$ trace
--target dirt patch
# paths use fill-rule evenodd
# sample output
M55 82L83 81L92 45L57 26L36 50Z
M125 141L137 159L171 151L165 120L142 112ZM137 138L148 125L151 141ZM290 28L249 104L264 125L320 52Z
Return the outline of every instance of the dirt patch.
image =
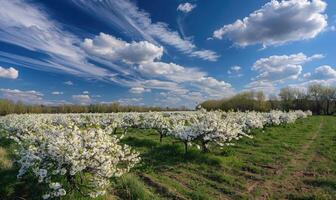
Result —
M142 174L138 176L148 185L153 188L159 193L163 196L173 200L187 200L187 199L179 194L176 193L172 191L168 188L166 187L162 184L154 180L153 178L146 174Z
M8 155L6 149L5 149L1 147L0 148L0 168L3 169L8 169L12 168L13 163L12 162L8 157Z
M315 140L318 136L320 131L323 126L323 122L321 119L318 129L312 133L310 138L303 145L300 149L300 152L296 154L293 154L291 160L287 164L282 166L281 168L277 168L269 165L259 166L273 172L274 172L274 177L263 182L251 183L247 185L247 189L249 193L254 191L257 188L261 189L262 191L260 195L257 199L267 199L271 198L275 194L287 195L289 191L304 191L305 189L301 183L304 178L309 177L315 177L315 173L307 172L306 169L309 164L313 159L316 152L312 149L312 145Z

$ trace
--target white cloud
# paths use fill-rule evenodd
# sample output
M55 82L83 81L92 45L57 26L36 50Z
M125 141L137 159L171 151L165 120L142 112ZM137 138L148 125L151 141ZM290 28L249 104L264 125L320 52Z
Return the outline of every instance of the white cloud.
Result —
M297 83L289 85L291 87L299 88L304 90L308 88L310 85L319 84L326 86L334 86L335 88L336 84L336 78L332 78L330 79L315 79L309 80L299 83Z
M89 95L85 95L82 94L78 95L72 95L72 99L78 103L83 104L89 104L91 103L91 99Z
M118 102L125 105L145 105L142 103L143 99L144 98L126 98L122 99L119 99Z
M134 94L141 94L146 92L150 92L152 90L148 89L147 89L143 87L132 87L129 91Z
M182 12L187 13L191 12L195 7L196 9L196 4L192 4L187 2L188 3L180 4L178 5L177 10Z
M209 50L197 50L192 52L188 55L191 57L196 57L200 58L204 60L214 61L218 61L216 60L220 57L216 52Z
M93 14L102 20L123 32L123 33L127 34L133 38L140 38L150 42L160 47L160 43L171 46L183 53L192 57L197 57L204 60L215 61L218 59L219 55L210 50L200 49L190 40L182 38L178 32L170 29L168 24L161 22L151 22L150 14L140 9L129 0L114 0L96 1L76 0L71 1L79 7L91 14Z
M237 65L233 66L231 66L229 70L227 72L230 76L228 77L242 77L243 75L244 74L240 73L241 69L241 67Z
M187 90L178 85L177 83L169 81L165 81L153 79L148 79L150 80L146 80L142 82L141 82L144 88L156 89L163 90L175 90L173 91Z
M63 83L70 86L74 85L75 84L71 81L67 81Z
M50 94L55 95L63 95L63 92L58 91L54 91Z
M146 81L144 85L146 87L152 87L156 89L166 89L178 93L182 92L185 93L192 91L202 92L203 96L209 97L222 97L231 95L233 92L232 85L224 81L221 81L209 76L205 73L198 70L194 68L188 68L172 63L152 62L154 63L148 63L139 66L139 70L143 73L148 74L155 77L166 79L166 81L158 81L156 80Z
M89 94L89 91L84 91L81 93L85 94Z
M316 68L315 68L313 73L308 73L304 74L304 78L312 80L321 80L336 79L336 69L332 67L327 65L322 65L324 66L320 66Z
M24 0L1 1L0 14L0 41L19 46L28 50L44 54L45 56L39 59L23 57L19 60L15 60L18 65L35 69L63 73L68 73L80 76L100 78L108 76L109 72L105 69L91 64L87 61L86 54L75 44L79 43L78 37L64 30L61 25L50 18L43 7L39 7L35 4ZM40 65L34 65L37 61ZM14 61L8 61L11 63Z
M246 85L245 86L243 91L254 91L256 92L261 91L267 96L276 95L278 94L278 90L272 82L264 81L260 80L262 81L253 81Z
M226 97L230 96L234 94L233 88L232 88L231 84L224 81L220 81L212 77L203 77L193 82L195 83L190 83L194 86L201 92L210 98L210 97L214 98L215 97L217 98Z
M320 54L316 54L309 57L302 53L287 55L276 55L265 58L261 58L254 63L252 69L253 71L257 71L259 75L252 79L252 81L248 84L244 86L245 90L259 91L263 91L267 96L274 95L278 94L278 88L279 84L284 83L285 80L297 80L301 74L303 69L302 65L313 60L323 58L324 56ZM303 76L309 76L308 73Z
M327 27L327 17L324 13L327 5L323 0L291 0L281 1L273 0L266 4L260 9L252 13L247 17L242 20L238 20L231 24L226 25L214 32L212 37L219 39L226 37L233 41L236 44L240 46L246 46L260 43L265 46L272 45L280 45L288 42L314 38Z
M163 47L159 47L151 43L146 41L134 42L129 43L110 35L103 33L101 33L93 39L85 39L82 45L83 49L88 53L92 55L100 57L104 59L115 61L121 60L127 63L140 63L153 61L156 59L160 59L163 53Z
M24 0L5 1L0 8L0 40L29 50L44 55L38 59L23 56L10 53L0 52L0 61L40 70L51 72L67 73L79 76L104 80L113 81L129 88L142 87L146 91L154 89L159 90L172 91L176 93L185 92L197 92L201 90L203 96L209 96L208 91L214 91L210 88L218 88L217 94L222 94L223 87L227 88L226 82L218 80L195 68L184 67L179 64L159 62L164 50L161 44L172 46L191 57L197 57L206 60L217 60L218 56L214 51L200 49L189 39L183 39L178 32L170 29L167 24L159 22L152 22L148 14L135 6L130 0L114 0L96 1L76 0L75 4L82 5L93 13L101 16L131 38L138 42L127 42L106 34L101 34L93 38L84 40L65 30L62 25L49 17L48 12L40 4L30 3ZM201 87L207 79L211 80L206 89ZM73 81L65 81L65 85L73 85ZM218 82L216 87L212 82ZM73 97L87 99L86 97Z
M149 62L151 63L147 63L139 65L138 70L142 73L152 76L163 77L169 80L175 81L176 82L180 82L193 81L197 79L201 78L207 74L194 68L188 68L178 65L174 63L154 62Z
M303 76L304 80L303 78L302 82L301 82L289 85L292 87L303 89L307 89L310 85L315 84L319 84L327 86L336 86L336 68L328 65L323 65L314 69L314 71L306 73Z
M241 67L237 65L230 67L231 70L237 72L241 70Z
M145 41L129 43L106 34L101 33L101 34L92 40L86 39L82 46L90 55L97 56L112 62L121 62L126 63L125 68L132 68L133 72L128 74L127 78L111 77L112 80L124 86L130 87L130 92L137 94L152 91L152 89L174 91L175 93L180 91L187 92L192 88L191 90L203 91L205 97L206 96L216 94L216 96L227 95L228 91L232 90L231 85L227 83L208 76L207 73L203 72L196 68L184 67L174 63L166 63L160 61L163 51L162 47L158 47L155 45ZM132 44L138 47L133 50L127 47Z
M297 79L302 71L302 64L317 59L323 58L323 55L319 54L314 55L309 57L302 53L287 55L280 55L282 56L277 55L271 56L267 58L262 58L256 61L253 66L252 70L256 71L260 74L252 80L266 81L273 82L280 82L289 79Z
M24 103L31 104L42 104L44 103L43 98L44 95L41 93L34 90L24 91L16 89L0 89L0 91L2 95L3 98L17 102L19 101Z
M15 69L11 67L7 69L0 66L0 78L16 79L17 79L19 74L18 70Z

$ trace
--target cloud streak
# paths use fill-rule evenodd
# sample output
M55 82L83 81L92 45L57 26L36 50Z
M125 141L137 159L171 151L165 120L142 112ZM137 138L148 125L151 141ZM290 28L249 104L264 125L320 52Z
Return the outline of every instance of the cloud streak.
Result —
M169 28L168 24L161 22L153 22L150 17L150 14L140 9L134 4L128 0L112 0L98 1L76 0L71 1L80 8L99 17L103 21L118 29L132 37L146 40L158 46L166 45L171 46L183 53L191 57L195 57L210 61L215 61L219 58L218 54L211 50L199 49L192 41L182 38L177 31L174 31Z
M47 13L41 8L32 3L29 4L22 0L13 0L11 1L2 1L0 9L0 41L19 46L31 51L44 54L47 58L43 60L22 57L15 61L19 64L29 65L37 62L41 65L35 68L46 70L45 68L60 72L65 72L81 76L103 78L109 75L109 72L103 68L94 65L89 63L83 50L75 44L80 41L75 35L63 30L59 24L48 17ZM14 57L15 55L6 55Z
M34 90L24 91L16 89L5 89L1 88L0 91L2 95L3 98L17 102L21 102L31 104L40 104L45 103L43 100L43 94Z

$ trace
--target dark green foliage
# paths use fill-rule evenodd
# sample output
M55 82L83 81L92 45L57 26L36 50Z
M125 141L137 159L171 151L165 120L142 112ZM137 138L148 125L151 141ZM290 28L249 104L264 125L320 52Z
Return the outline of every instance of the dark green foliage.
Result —
M169 111L188 110L184 107L178 108L170 108L168 107L164 108L160 107L140 106L130 106L122 105L118 103L104 104L80 105L73 105L75 104L53 106L37 105L27 105L19 102L15 103L7 100L0 100L0 116L15 113L19 114L28 113L100 113L123 112L137 112L160 111Z
M240 93L230 98L223 99L219 100L209 100L199 104L204 108L208 110L213 110L220 109L226 111L232 110L237 111L253 111L251 110L260 111L268 111L276 109L288 111L291 110L311 110L314 114L318 114L331 115L336 113L336 88L317 84L318 85L310 85L307 91L301 90L297 88L286 87L281 89L278 95L280 97L271 96L267 100L262 92L246 92Z

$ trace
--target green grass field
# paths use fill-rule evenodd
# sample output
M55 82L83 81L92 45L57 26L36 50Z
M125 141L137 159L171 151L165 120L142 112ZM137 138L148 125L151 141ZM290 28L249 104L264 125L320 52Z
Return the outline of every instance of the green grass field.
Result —
M336 199L336 117L316 116L299 120L294 124L253 131L253 139L245 138L235 143L235 146L229 146L222 149L214 148L208 153L203 153L192 147L185 156L183 145L172 139L166 137L161 144L158 135L155 131L147 130L131 130L122 141L141 152L142 162L128 174L119 179L113 181L108 195L98 199L193 199L197 200L210 199ZM16 176L18 168L12 161L13 157L14 144L7 140L1 138L0 145L0 199L40 199L40 189L37 183L29 177L17 181ZM73 192L63 199L88 199Z

